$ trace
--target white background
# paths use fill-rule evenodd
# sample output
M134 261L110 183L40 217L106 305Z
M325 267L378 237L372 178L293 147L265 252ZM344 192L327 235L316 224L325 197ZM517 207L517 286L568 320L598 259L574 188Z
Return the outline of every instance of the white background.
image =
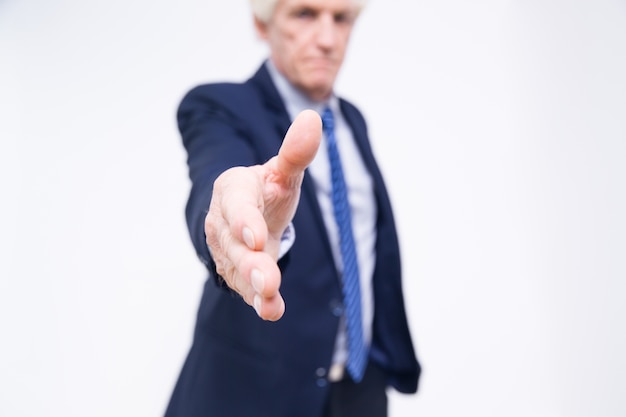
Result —
M391 395L391 417L624 417L626 406L626 2L618 0L507 0L445 1L371 0L356 28L351 49L337 87L339 93L359 104L369 121L372 140L395 204L403 252L408 313L424 372L417 396ZM175 110L184 92L200 82L246 79L257 68L267 51L254 35L246 0L167 0L0 0L0 417L161 416L189 345L204 272L189 242L183 212L189 186L184 154L175 123Z

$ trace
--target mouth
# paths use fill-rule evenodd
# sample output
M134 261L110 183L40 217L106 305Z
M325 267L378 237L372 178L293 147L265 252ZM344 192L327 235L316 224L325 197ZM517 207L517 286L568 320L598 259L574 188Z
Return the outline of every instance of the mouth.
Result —
M315 57L307 60L309 66L315 69L329 70L333 70L337 66L335 61L329 58L323 57Z
M334 65L335 61L331 56L325 55L316 55L312 56L310 56L306 59L310 62L326 65Z

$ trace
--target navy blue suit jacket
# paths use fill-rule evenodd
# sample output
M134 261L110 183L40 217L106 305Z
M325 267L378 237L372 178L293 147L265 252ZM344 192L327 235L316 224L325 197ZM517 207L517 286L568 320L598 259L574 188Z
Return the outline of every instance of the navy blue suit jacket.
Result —
M281 291L286 303L286 312L278 322L260 320L253 310L220 283L206 246L203 226L211 195L213 182L220 173L233 166L245 166L263 163L276 154L291 122L285 107L266 69L263 65L253 77L244 83L221 83L198 86L190 91L181 102L178 113L179 127L188 156L189 173L192 184L186 215L192 241L200 258L210 270L199 308L193 343L169 404L167 417L244 417L320 417L328 389L327 372L330 365L342 309L340 282L332 257L331 249L311 178L305 173L300 202L293 221L296 232L296 241L288 253L279 261L282 277ZM371 359L387 372L390 385L405 394L417 391L420 370L406 320L401 284L401 267L398 241L390 201L368 139L365 120L357 109L345 100L340 100L341 111L352 129L363 159L373 179L378 212L377 223L376 264L373 280L375 309Z

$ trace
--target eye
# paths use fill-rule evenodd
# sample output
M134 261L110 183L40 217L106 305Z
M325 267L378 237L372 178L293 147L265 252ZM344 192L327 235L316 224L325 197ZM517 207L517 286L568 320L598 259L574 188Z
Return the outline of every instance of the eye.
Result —
M354 19L354 17L353 13L347 12L342 12L334 15L334 21L337 23L352 23Z
M334 21L338 23L342 23L348 21L348 17L347 13L338 13L334 15Z
M315 18L316 14L314 10L309 8L303 8L299 9L294 12L294 16L301 19L310 19Z

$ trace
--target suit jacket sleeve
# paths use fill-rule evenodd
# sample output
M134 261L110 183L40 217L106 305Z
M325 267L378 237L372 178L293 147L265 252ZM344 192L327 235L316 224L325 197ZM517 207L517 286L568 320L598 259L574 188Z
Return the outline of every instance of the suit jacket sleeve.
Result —
M221 90L235 88L235 85L204 85L192 89L182 100L177 113L178 125L187 154L187 161L191 183L191 189L185 213L191 239L197 254L203 263L217 276L205 239L204 222L210 204L214 181L224 171L234 166L246 166L260 163L262 159L253 145L247 123L224 104L220 98L225 96Z

